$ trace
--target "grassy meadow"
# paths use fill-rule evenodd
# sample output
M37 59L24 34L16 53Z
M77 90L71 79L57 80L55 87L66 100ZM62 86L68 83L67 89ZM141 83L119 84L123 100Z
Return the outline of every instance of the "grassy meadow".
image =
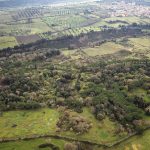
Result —
M4 10L0 11L0 21L1 19L0 28L0 34L3 35L10 37L10 38L14 36L26 36L30 35L37 34L42 38L47 39L54 39L58 37L71 35L76 36L77 36L82 33L87 33L91 31L102 31L104 26L108 28L118 28L122 25L129 25L133 23L142 24L148 24L150 21L148 18L136 17L137 16L119 17L107 17L105 18L101 17L101 12L94 13L94 12L89 13L85 13L85 7L90 8L91 6L87 4L88 5L82 5L78 7L73 7L73 6L62 8L64 7L59 7L54 10L50 8L44 8L46 9L37 8L35 9L39 11L41 10L41 14L36 14L36 15L32 13L32 10L26 10L12 9L5 11ZM0 47L13 47L13 44L10 43L8 38L8 44L3 45ZM28 20L29 16L28 17L29 14L31 19L30 21ZM19 20L15 20L16 16ZM109 22L114 21L113 24ZM95 7L98 8L97 4Z
M40 148L38 147L40 144L49 143L49 142L59 147L61 149L59 150L63 150L65 143L68 142L60 139L48 138L38 138L40 139L35 139L27 141L22 140L20 141L13 142L3 143L0 144L0 149L7 150L13 150L11 149L20 150L27 150L25 149L32 150L40 150ZM96 147L96 145L94 149L95 150L147 150L147 146L148 148L150 145L149 141L150 135L150 131L147 131L142 134L144 135L141 135L135 136L120 144L111 148ZM52 150L49 148L43 148L43 150Z
M84 49L84 51L87 55L92 56L98 56L96 55L101 56L102 55L115 53L121 50L125 49L125 47L119 44L117 44L113 42L107 42L105 43L100 46L99 46L92 48L88 48Z
M130 41L128 41L129 45L133 46L133 50L136 52L137 51L138 52L149 51L150 47L150 42L149 37L144 36L146 37L135 38L131 38L127 39Z
M46 109L39 109L41 110L33 111L15 111L5 112L3 115L3 117L0 117L0 137L3 138L5 137L8 138L23 137L32 135L37 134L47 134L55 131L56 129L56 123L58 119L59 115L57 111L56 110ZM15 129L14 127L13 129L13 125L16 125Z
M116 129L118 125L117 122L113 122L111 121L107 118L100 122L93 116L89 109L84 109L83 113L81 113L81 116L83 116L91 121L93 125L89 132L82 135L78 135L76 134L72 131L62 131L59 133L56 132L57 129L56 124L59 118L59 114L57 110L53 109L52 109L45 108L34 111L16 111L4 112L3 116L1 117L0 118L0 138L13 138L11 139L18 137L26 137L34 135L42 135L47 134L58 135L62 136L69 137L81 140L87 140L100 143L109 143L118 140L121 136L125 136L125 134L120 135L116 135L114 134Z
M61 149L59 150L63 150L64 145L66 142L66 141L59 139L59 140L52 138L38 138L40 139L35 139L27 141L23 141L22 139L22 141L10 142L0 144L0 149L7 150L13 150L11 149L18 150L41 150L41 148L39 148L39 145L46 143L51 143L59 147ZM52 149L48 147L49 148L42 148L42 150L52 150Z
M13 47L17 45L18 45L16 38L12 36L4 36L0 37L0 49L1 49L9 47Z
M113 150L148 150L148 149L150 146L150 141L149 143L150 135L150 130L146 131L141 135L139 136L135 136L122 143L118 146L116 146L110 149Z
M25 35L36 34L45 32L50 31L50 28L39 18L35 19L32 19L31 23L28 23L28 20L24 20L15 22L11 22L6 24L0 24L0 33L6 34L9 35Z

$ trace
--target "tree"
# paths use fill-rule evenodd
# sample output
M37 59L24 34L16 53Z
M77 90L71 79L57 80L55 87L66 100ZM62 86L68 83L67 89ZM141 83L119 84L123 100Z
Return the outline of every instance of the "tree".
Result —
M101 113L98 113L97 116L98 121L99 120L103 120L105 117L105 115Z
M71 143L66 143L64 147L64 150L77 150L77 146L75 144Z
M80 91L81 87L80 86L80 82L78 81L75 85L75 89L78 91Z
M145 110L146 114L150 116L150 106L148 106Z
M32 23L32 18L28 18L27 21L28 24Z

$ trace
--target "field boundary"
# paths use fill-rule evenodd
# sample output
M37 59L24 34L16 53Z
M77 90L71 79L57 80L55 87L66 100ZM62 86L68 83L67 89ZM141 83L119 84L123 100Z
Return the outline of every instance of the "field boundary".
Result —
M38 135L34 135L25 137L9 138L0 138L0 143L9 142L13 142L22 140L26 141L34 139L42 138L46 138L50 137L58 139L64 139L62 140L72 141L81 142L86 144L95 145L106 148L110 148L120 144L125 141L132 137L136 136L137 134L138 136L138 132L135 132L117 141L112 143L104 144L88 140L84 139L72 138L73 137L64 136L53 134ZM150 129L150 126L149 126L142 131L145 132L145 131Z

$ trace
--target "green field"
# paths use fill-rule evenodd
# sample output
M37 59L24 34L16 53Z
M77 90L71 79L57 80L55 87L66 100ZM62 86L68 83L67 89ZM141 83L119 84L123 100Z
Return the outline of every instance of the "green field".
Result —
M15 111L5 112L1 118L0 116L0 122L1 122L0 126L0 130L1 134L0 133L0 138L12 138L12 139L16 137L26 137L34 135L41 135L48 134L65 136L77 139L83 140L87 140L100 143L109 143L115 141L121 137L117 135L114 135L114 133L117 128L117 124L116 122L112 122L107 118L100 122L97 120L95 118L90 112L88 109L84 109L84 111L81 115L88 119L92 122L93 126L89 132L82 135L76 135L74 132L70 131L63 131L59 133L56 133L56 123L58 120L59 115L58 111L46 108L45 109L41 109L36 111ZM17 125L14 128L13 125Z
M27 141L18 141L14 142L2 143L0 145L0 149L7 150L13 150L11 149L20 150L27 150L25 149L32 150L40 150L40 148L38 148L39 145L45 143L49 143L49 142L57 146L59 146L60 150L63 150L64 144L68 141L66 141L59 139L59 140L52 138L38 138L40 139L35 139ZM135 136L120 144L111 148L104 148L98 147L93 150L149 150L147 149L150 145L149 141L150 135L150 130L143 132L143 135L137 136ZM50 150L50 148L45 149L43 150Z
M0 21L1 19L0 28L0 34L3 35L12 37L15 36L38 34L41 38L48 39L54 39L58 37L66 36L70 35L77 36L81 34L82 33L87 33L91 31L99 31L103 30L104 26L108 28L119 28L121 24L122 25L129 25L133 23L142 24L149 24L150 20L149 18L139 17L134 16L122 17L101 17L101 11L96 10L96 12L94 12L86 13L86 8L96 7L94 8L98 9L99 7L95 2L93 6L89 4L73 6L65 7L58 7L54 10L50 8L40 9L42 8L37 8L36 10L41 10L42 14L42 15L38 14L37 16L31 12L33 11L29 9L28 10L22 9L24 10L16 9L8 9L7 11L3 10L0 11ZM8 38L8 44L1 44L2 46L0 47L13 47L14 45L10 43ZM30 15L31 20L29 22L29 13L31 16ZM115 22L113 23L109 23L110 21L114 21ZM17 20L13 19L17 16ZM108 13L106 10L106 14ZM120 22L123 21L125 22Z
M127 49L125 47L119 44L115 44L114 42L108 42L106 43L105 43L100 46L99 46L92 48L88 48L84 49L84 52L88 54L90 56L98 56L96 55L101 56L102 55L115 53L121 50Z
M66 142L66 141L59 139L59 140L52 138L38 138L40 139L36 139L25 141L19 141L13 142L1 143L0 145L0 149L5 150L13 150L11 149L18 150L41 150L41 148L37 147L40 145L46 143L51 143L59 147L61 149L59 150L63 150L64 145ZM49 148L42 148L42 150L52 150L52 149L48 147Z
M35 135L46 135L44 134L53 135L58 135L70 138L72 138L80 140L87 140L104 144L113 142L120 139L120 138L125 136L127 134L126 133L119 135L115 135L114 133L117 128L118 124L117 122L112 122L107 118L100 122L100 121L96 120L94 116L90 113L89 109L84 109L84 111L81 115L88 119L92 122L93 126L88 133L86 133L82 135L77 135L71 131L62 131L59 133L55 133L56 127L56 121L58 120L59 114L56 110L52 109L51 109L46 108L35 111L15 111L5 112L1 118L0 116L0 138L5 138L14 139L18 137L31 137ZM15 150L24 150L24 148L28 148L28 150L38 149L38 146L41 144L50 142L60 147L60 150L64 147L64 145L65 141L61 140L57 140L53 138L42 138L33 140L25 141L18 141L14 142L2 143L0 144L0 148L3 148L3 150L11 150L14 146ZM16 125L16 127L12 126Z
M18 45L16 38L12 36L2 36L4 37L0 37L0 49L1 49L9 47L13 47L17 45Z
M44 32L50 31L50 29L40 18L38 19L32 19L32 22L30 23L27 22L27 20L15 22L15 23L4 24L0 24L0 33L6 34L8 35L12 34L10 35L25 35L36 34Z
M118 146L116 146L113 148L111 149L114 150L148 150L150 145L149 138L150 140L150 130L146 131L142 134L144 135L138 136L133 137L126 141L122 143Z
M129 43L128 41L129 45L131 45L129 44L133 45L134 51L136 51L141 52L145 50L146 51L148 51L150 48L150 42L149 37L142 37L140 38L129 38Z
M113 42L107 42L99 46L91 47L82 49L83 52L89 56L93 56L92 57L96 56L100 56L108 54L114 54L122 50L125 50L130 52L131 50L131 48L123 46L123 45ZM69 56L73 59L77 59L81 56L77 55L76 54L78 50L64 50L63 53L65 56Z
M56 129L56 123L58 119L59 115L56 110L44 109L39 109L41 110L33 111L17 111L5 112L3 116L4 117L0 117L0 123L1 121L0 128L1 132L0 136L1 138L8 137L8 138L21 137L37 134L47 134L55 131ZM11 127L15 124L18 126L15 128Z
M92 26L106 26L110 27L117 28L121 25L126 25L128 24L122 22L120 21L124 21L127 22L129 24L135 23L140 24L138 23L142 23L146 24L150 22L150 20L147 18L143 18L132 16L128 16L130 17L112 17L103 19L99 22L98 22ZM110 21L119 21L121 22L112 23L112 24L107 22L109 22Z
M43 21L49 25L50 27L53 26L53 29L57 31L62 30L66 28L70 28L77 27L82 23L86 21L86 20L85 18L78 15L68 15L64 17L60 16L52 17L47 17L43 18Z

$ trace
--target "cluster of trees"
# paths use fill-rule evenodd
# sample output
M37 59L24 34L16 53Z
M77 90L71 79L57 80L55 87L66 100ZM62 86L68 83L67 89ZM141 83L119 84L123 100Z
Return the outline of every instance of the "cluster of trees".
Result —
M120 20L109 20L111 21L107 21L107 23L113 24L117 23L121 23L128 24L128 22Z
M33 61L42 61L48 58L52 58L52 57L60 55L60 51L58 50L49 50L48 52L41 54L41 55L34 58Z
M94 74L85 81L89 83L89 84L87 88L83 91L82 90L81 94L84 100L85 98L84 104L87 106L91 107L91 110L95 116L98 120L103 120L107 115L111 120L116 120L122 124L125 129L129 132L132 132L134 128L135 129L139 130L133 122L134 120L138 120L142 119L142 118L143 111L149 116L149 110L150 102L148 102L144 100L144 96L140 96L128 94L137 89L140 88L146 91L147 91L147 95L150 96L148 92L150 88L150 80L149 73L150 63L147 61L142 60L135 63L132 63L135 61L114 62L111 64L104 65L99 64L95 64L95 68L94 70L94 66L90 67L82 68L81 72L94 72ZM147 62L148 63L143 63L143 62ZM140 109L138 108L142 108L143 110ZM97 67L100 66L99 68Z
M43 143L45 144L40 144L38 147L41 149L45 148L49 148L53 150L59 150L61 149L57 146L51 143Z
M72 74L69 70L67 73L67 70L64 74L63 72L61 76L60 74L60 78L56 81L55 85L56 83L55 93L57 97L55 103L57 105L66 106L71 109L73 109L78 112L82 112L83 103L81 99L79 98L80 99L74 98L74 96L75 92L79 92L81 88L79 79L80 77L80 75L78 75L77 80L74 74ZM75 85L71 85L71 84L75 79Z
M36 102L34 102L30 100L25 96L29 94L27 93L35 92L39 90L39 82L32 80L29 78L22 75L22 76L7 75L9 76L1 78L0 83L0 84L2 87L0 90L0 109L3 110L20 109L33 109L38 108L41 106Z
M41 46L44 42L45 43L49 41L43 39L41 40L40 40L34 43L24 44L17 46L13 47L15 48L11 48L9 47L4 49L0 51L0 57L8 57L12 55L13 54L19 54L17 53L21 54L27 52L34 52L38 50L40 50L40 44ZM60 55L60 51L57 49L51 49L47 48L47 52L48 51L46 55L46 57L52 57L58 55Z
M58 123L57 121L57 126L60 130L64 130L64 131L68 130L73 131L79 134L84 134L82 133L88 132L88 130L92 127L92 123L90 121L76 113L77 114L75 114L68 110L65 110L61 116L60 117Z
M64 148L64 150L93 150L93 146L89 144L85 143L87 144L79 142L74 142L72 143L65 143Z

